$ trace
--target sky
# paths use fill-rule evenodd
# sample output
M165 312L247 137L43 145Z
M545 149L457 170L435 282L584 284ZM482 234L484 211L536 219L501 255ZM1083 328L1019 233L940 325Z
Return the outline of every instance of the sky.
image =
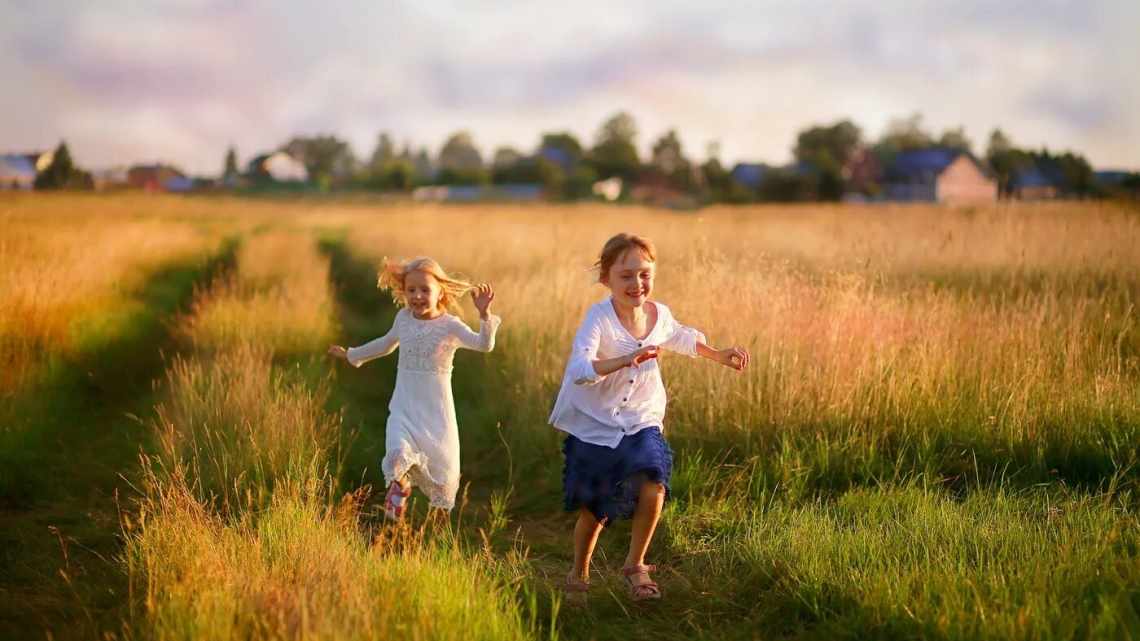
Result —
M473 0L464 3L360 1L276 2L0 0L0 152L50 148L64 138L80 165L95 169L141 162L168 162L203 176L220 173L226 148L234 144L241 160L275 148L295 135L334 134L349 141L358 158L370 155L380 131L436 153L451 132L468 129L487 159L498 145L533 151L542 131L569 130L589 145L604 119L622 109L636 117L642 151L669 128L677 129L688 156L703 160L710 142L718 143L722 161L788 162L797 130L850 117L873 140L892 118L918 113L933 132L962 125L980 152L994 127L1001 127L1019 146L1083 152L1096 168L1140 169L1140 4L1137 0L1069 2L1051 0L823 2L634 1L512 2Z

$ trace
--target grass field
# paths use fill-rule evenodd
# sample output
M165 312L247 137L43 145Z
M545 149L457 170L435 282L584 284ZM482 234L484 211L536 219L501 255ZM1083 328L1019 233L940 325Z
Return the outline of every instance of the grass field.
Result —
M1006 205L962 210L931 207L782 207L710 209L686 213L603 206L414 206L312 199L291 201L123 196L2 197L0 328L4 382L5 539L0 628L11 636L173 638L761 638L1126 639L1140 637L1140 326L1140 212L1098 202ZM559 437L546 423L573 333L587 306L604 295L589 268L605 239L618 230L651 236L660 248L656 296L717 345L741 344L754 354L745 374L673 356L662 362L671 400L666 430L677 456L672 495L649 557L658 564L666 601L646 608L630 605L617 578L629 531L623 523L602 534L589 605L570 608L551 589L569 568L571 516L561 512ZM376 518L378 471L394 357L351 371L322 357L328 341L358 344L387 330L395 309L375 287L375 266L383 256L431 255L449 269L495 284L504 325L494 354L459 354L454 379L467 487L450 524L425 524L422 499L407 527L391 529ZM51 484L28 481L43 468L55 470Z

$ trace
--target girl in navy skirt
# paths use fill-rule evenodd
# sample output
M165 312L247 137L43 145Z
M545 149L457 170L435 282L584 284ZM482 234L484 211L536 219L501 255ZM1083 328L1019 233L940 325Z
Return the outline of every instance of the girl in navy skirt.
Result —
M741 348L713 349L700 332L677 322L666 305L649 299L654 284L656 251L649 239L622 233L606 241L598 260L599 282L610 289L610 296L591 307L576 335L550 423L567 434L564 444L564 499L566 510L579 513L574 532L574 566L563 585L568 592L584 592L588 589L590 560L600 531L616 518L633 518L631 542L622 572L633 600L660 599L661 591L650 575L656 568L643 562L668 493L673 454L663 435L666 396L657 359L660 348L693 357L700 356L741 371L748 365L749 354Z

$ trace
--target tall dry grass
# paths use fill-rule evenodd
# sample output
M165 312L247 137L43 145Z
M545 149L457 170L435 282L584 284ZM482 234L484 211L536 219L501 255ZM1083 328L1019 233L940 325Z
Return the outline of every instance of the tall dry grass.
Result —
M221 230L204 228L189 221L165 217L160 212L107 201L68 197L22 197L5 195L0 202L0 396L12 395L34 381L52 357L69 357L103 335L114 334L142 305L133 298L150 274L162 266L203 258L221 242Z
M936 207L860 208L849 207L714 209L691 214L600 208L418 208L413 226L396 224L402 215L326 219L323 223L350 226L350 241L364 254L431 254L447 266L495 282L506 323L500 350L507 376L513 418L527 429L544 430L545 415L560 378L568 344L586 307L606 294L588 269L605 238L621 230L653 237L660 250L656 297L670 305L680 320L704 330L715 345L741 344L753 351L753 367L741 377L706 363L663 362L672 399L669 428L675 435L747 456L781 459L771 471L776 481L810 487L896 473L903 459L905 472L957 476L974 461L954 460L953 449L988 452L991 467L1007 461L1040 475L1060 466L1071 479L1095 483L1127 465L1140 431L1140 337L1135 303L1140 292L1140 216L1111 204L1069 203L956 210Z
M252 236L239 250L237 271L199 293L193 304L192 311L180 326L180 332L198 350L218 350L247 341L262 345L279 354L320 354L333 337L332 301L328 286L329 276L328 260L317 253L309 237L295 232L276 231Z
M327 259L317 254L314 236L285 231L271 231L248 238L239 255L237 272L201 293L180 328L193 349L172 363L165 380L165 399L156 407L157 454L145 460L145 493L135 517L125 519L127 570L141 603L133 624L141 635L161 639L364 639L401 637L417 639L522 639L534 628L512 588L525 564L520 553L501 560L465 546L453 536L426 538L406 529L402 538L372 537L359 495L336 499L337 453L342 436L340 417L327 411L327 389L287 364L322 357L333 327Z

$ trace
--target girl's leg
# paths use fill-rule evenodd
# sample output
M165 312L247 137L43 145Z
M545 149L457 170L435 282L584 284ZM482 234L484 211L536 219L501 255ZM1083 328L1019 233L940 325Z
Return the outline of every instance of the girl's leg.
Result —
M584 582L589 580L589 566L602 526L590 511L583 507L579 509L579 514L574 533L574 542L575 554L573 576Z
M384 509L386 517L393 520L397 520L401 519L406 508L406 504L411 492L411 484L405 476L396 479L391 482L386 493Z
M665 488L661 483L645 481L641 483L638 503L632 521L632 533L629 551L624 564L627 567L644 564L644 559L658 522L665 498ZM650 580L645 574L630 577L636 585Z

